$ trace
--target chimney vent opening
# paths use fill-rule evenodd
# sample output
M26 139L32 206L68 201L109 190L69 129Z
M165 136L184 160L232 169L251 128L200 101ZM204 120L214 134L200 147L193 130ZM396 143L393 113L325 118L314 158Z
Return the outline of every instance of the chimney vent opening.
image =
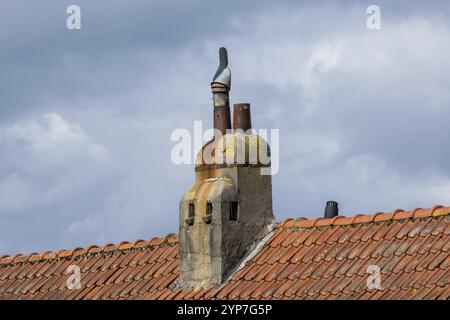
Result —
M212 220L213 207L211 202L209 200L206 205L206 213L205 222L206 224L210 224Z
M195 212L195 204L192 202L189 203L188 214L188 218L186 219L186 223L191 226L194 224Z
M230 204L230 221L237 221L238 219L238 202L236 201L231 201Z
M326 218L333 218L339 215L338 203L335 201L327 201L325 209L324 216Z

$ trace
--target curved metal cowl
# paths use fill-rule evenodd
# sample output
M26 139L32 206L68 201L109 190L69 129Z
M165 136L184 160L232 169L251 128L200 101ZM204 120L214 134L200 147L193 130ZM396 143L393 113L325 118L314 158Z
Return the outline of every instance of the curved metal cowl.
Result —
M229 90L231 86L231 72L229 68L228 67L228 57L226 48L222 47L219 50L219 66L212 80L212 84L216 83L225 85L228 89Z
M229 68L227 66L226 68L222 70L218 76L215 79L214 78L212 83L219 83L224 85L228 87L229 90L231 86L231 72Z

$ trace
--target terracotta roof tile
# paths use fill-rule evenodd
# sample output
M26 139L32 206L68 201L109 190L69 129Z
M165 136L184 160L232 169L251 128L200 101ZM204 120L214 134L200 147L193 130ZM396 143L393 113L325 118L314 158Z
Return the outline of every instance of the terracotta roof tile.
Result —
M402 225L404 226L399 230L395 236L398 239L402 239L407 236L407 235L411 229L415 224L414 220L405 220Z
M328 261L325 259L327 256L329 252L334 246L329 245L327 246L320 246L321 249L315 253L312 259L313 261L318 263L319 262L324 261L324 263ZM327 260L329 261L330 259Z
M309 228L313 227L316 221L316 220L301 219L297 219L294 225L295 227L300 228Z
M269 246L265 245L262 250L255 259L255 263L262 265L266 263L266 259L269 257L272 252Z
M390 220L393 216L393 213L389 214L381 212L377 212L379 213L374 214L374 217L373 222L385 222Z
M433 220L423 219L421 220L415 221L415 224L408 233L408 236L411 237L416 237L422 230L422 229L426 227L430 221L433 222Z
M364 232L361 236L360 240L363 242L366 242L372 240L373 236L378 232L378 230L382 229L386 226L384 224L378 223L371 223Z
M438 296L438 300L449 300L450 298L450 288L449 288L450 286L445 286L447 287L444 287L442 291L441 290L441 294Z
M282 280L290 279L292 280L297 278L300 276L299 269L300 269L300 265L298 264L286 264L282 270L277 275L276 279L281 281Z
M305 263L302 266L301 270L300 268L300 279L308 279L312 277L312 275L316 269L317 268L317 264L313 263Z
M293 247L293 242L298 239L298 234L295 232L289 232L288 235L281 244L281 246L282 248Z
M290 246L292 247L285 248L285 249L279 259L279 262L284 264L285 263L289 261L296 255L298 251L299 251L304 249L301 247L296 247Z
M439 268L440 264L444 262L448 255L449 254L445 252L441 252L438 251L432 256L432 260L431 257L428 261L428 263L427 267L429 270L433 270L437 268Z
M239 285L243 282L239 281L232 281L227 285L222 287L222 289L214 296L218 299L222 300L226 298L227 296L234 288L239 287ZM266 283L268 282L262 281L261 280L258 282Z
M274 235L270 241L269 244L270 247L278 247L290 234L291 233L286 230L281 229L281 230Z
M101 246L59 251L0 257L0 299L128 299L448 299L449 287L450 207L435 206L429 209L416 209L409 211L395 210L389 213L378 213L371 215L339 216L332 219L289 219L279 224L276 232L256 255L226 283L217 288L181 291L170 289L178 277L178 238L173 233L165 237ZM82 273L82 288L77 290L66 289L67 269L70 265L78 265ZM369 290L366 283L368 275L367 268L370 264L380 267L383 290Z
M315 244L315 242L322 234L321 232L317 232L317 230L314 230L314 231L310 233L308 237L307 237L303 243L304 246L308 246L308 247L314 244Z
M296 247L303 245L304 241L308 238L313 231L314 230L303 229L296 232L292 232L298 237L292 243L293 246Z
M271 283L263 281L258 281L260 282L255 282L258 284L251 295L250 296L251 299L261 299L262 295L262 294L266 289L267 287L271 286ZM240 283L238 282L233 285L239 285ZM217 296L218 299L221 299L219 298L221 297Z
M248 291L247 289L248 287L252 288L254 286L254 282L248 281L241 286L237 286L229 293L227 297L230 299L236 300L237 299L242 296L246 296L247 299L250 295L252 291Z
M337 233L339 232L339 228L333 227L334 228L329 227L328 228L324 228L320 231L322 231L319 237L316 239L315 244L318 245L322 246L323 245L332 237Z
M286 228L293 227L295 219L289 218L287 219L283 220L285 221L280 222L279 226L282 228Z
M444 287L450 284L450 273L446 270L438 269L435 271L427 271L432 274L429 280L429 282L425 285L428 286L430 285L430 283L434 283L438 286L440 287Z
M249 299L251 295L259 284L258 282L254 281L247 281L247 284L241 288L240 293L237 297L236 295L236 299Z
M307 263L312 261L315 256L320 253L323 249L322 247L318 246L311 246L313 247L309 247L305 248L305 253L302 258L301 260L303 263Z
M237 271L237 272L232 275L232 279L234 280L238 280L242 278L243 278L243 276L250 270L247 268L241 268L241 269ZM259 266L260 265L255 264L255 266Z
M380 266L382 275L383 274L388 274L393 273L394 268L396 267L402 258L401 256L390 256L388 257L387 257L382 266Z
M445 219L447 219L447 224L448 222L448 218L440 218L440 217L435 220L438 220L442 223L435 224L435 226L431 233L434 237L435 236L442 234L447 226L445 222Z
M387 232L391 229L392 225L394 225L392 221L388 220L387 221L384 225L383 223L383 227L378 229L374 234L372 237L372 240L377 241L377 242L384 238L387 234ZM386 226L389 226L389 228L386 228Z
M350 277L356 276L358 275L358 271L362 269L366 264L365 260L361 259L355 259L350 268L347 269L346 275Z
M334 225L338 226L343 225L350 225L352 222L353 218L351 217L338 216L338 218L334 221Z
M381 256L385 253L389 251L387 249L392 245L392 241L386 240L388 239L384 239L379 241L377 246L376 247L372 252L370 256L374 258L382 257Z
M400 242L399 240L399 245L393 254L397 256L403 256L405 253L414 242L416 239L417 238L413 238L405 237L407 238L402 238Z

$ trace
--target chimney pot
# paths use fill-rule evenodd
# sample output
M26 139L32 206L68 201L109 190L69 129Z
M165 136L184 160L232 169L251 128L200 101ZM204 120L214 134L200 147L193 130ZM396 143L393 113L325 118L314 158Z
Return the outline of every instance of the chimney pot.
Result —
M233 129L235 130L242 129L244 132L252 128L251 120L250 105L249 103L237 103L239 104L234 104L233 121Z
M327 201L325 209L324 216L326 218L333 218L339 215L338 203L335 201Z

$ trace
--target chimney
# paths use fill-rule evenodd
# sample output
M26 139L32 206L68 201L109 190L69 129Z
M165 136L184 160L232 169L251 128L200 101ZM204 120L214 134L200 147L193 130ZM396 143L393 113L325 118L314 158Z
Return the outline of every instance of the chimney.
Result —
M231 83L231 73L228 67L228 56L226 48L222 47L219 50L219 66L212 80L211 84L211 88L213 95L213 99L214 111L213 115L214 119L214 128L220 131L223 136L225 134L227 129L231 129L231 123L229 101L229 94Z
M244 131L245 132L250 129L252 128L251 119L250 108L250 104L248 103L241 103L237 104L234 104L233 121L233 129L236 130L240 129Z
M272 190L271 175L261 175L261 169L271 165L259 163L257 158L256 163L232 161L223 162L217 155L226 153L237 154L236 143L223 149L225 139L237 140L242 138L242 134L229 133L224 136L216 136L202 147L197 157L195 168L195 183L183 196L180 202L179 235L180 277L177 282L180 289L208 287L219 285L227 280L264 237L273 230L274 224L272 208ZM230 129L229 90L231 86L231 79L226 48L219 48L220 64L211 84L214 107L214 127L222 133L226 133L226 129ZM234 129L251 129L250 104L235 104L234 109ZM245 147L252 148L266 142L255 134L245 135ZM204 151L211 148L212 152L209 161L204 161Z
M325 209L324 216L326 218L333 218L337 216L338 216L338 203L334 201L327 201Z

